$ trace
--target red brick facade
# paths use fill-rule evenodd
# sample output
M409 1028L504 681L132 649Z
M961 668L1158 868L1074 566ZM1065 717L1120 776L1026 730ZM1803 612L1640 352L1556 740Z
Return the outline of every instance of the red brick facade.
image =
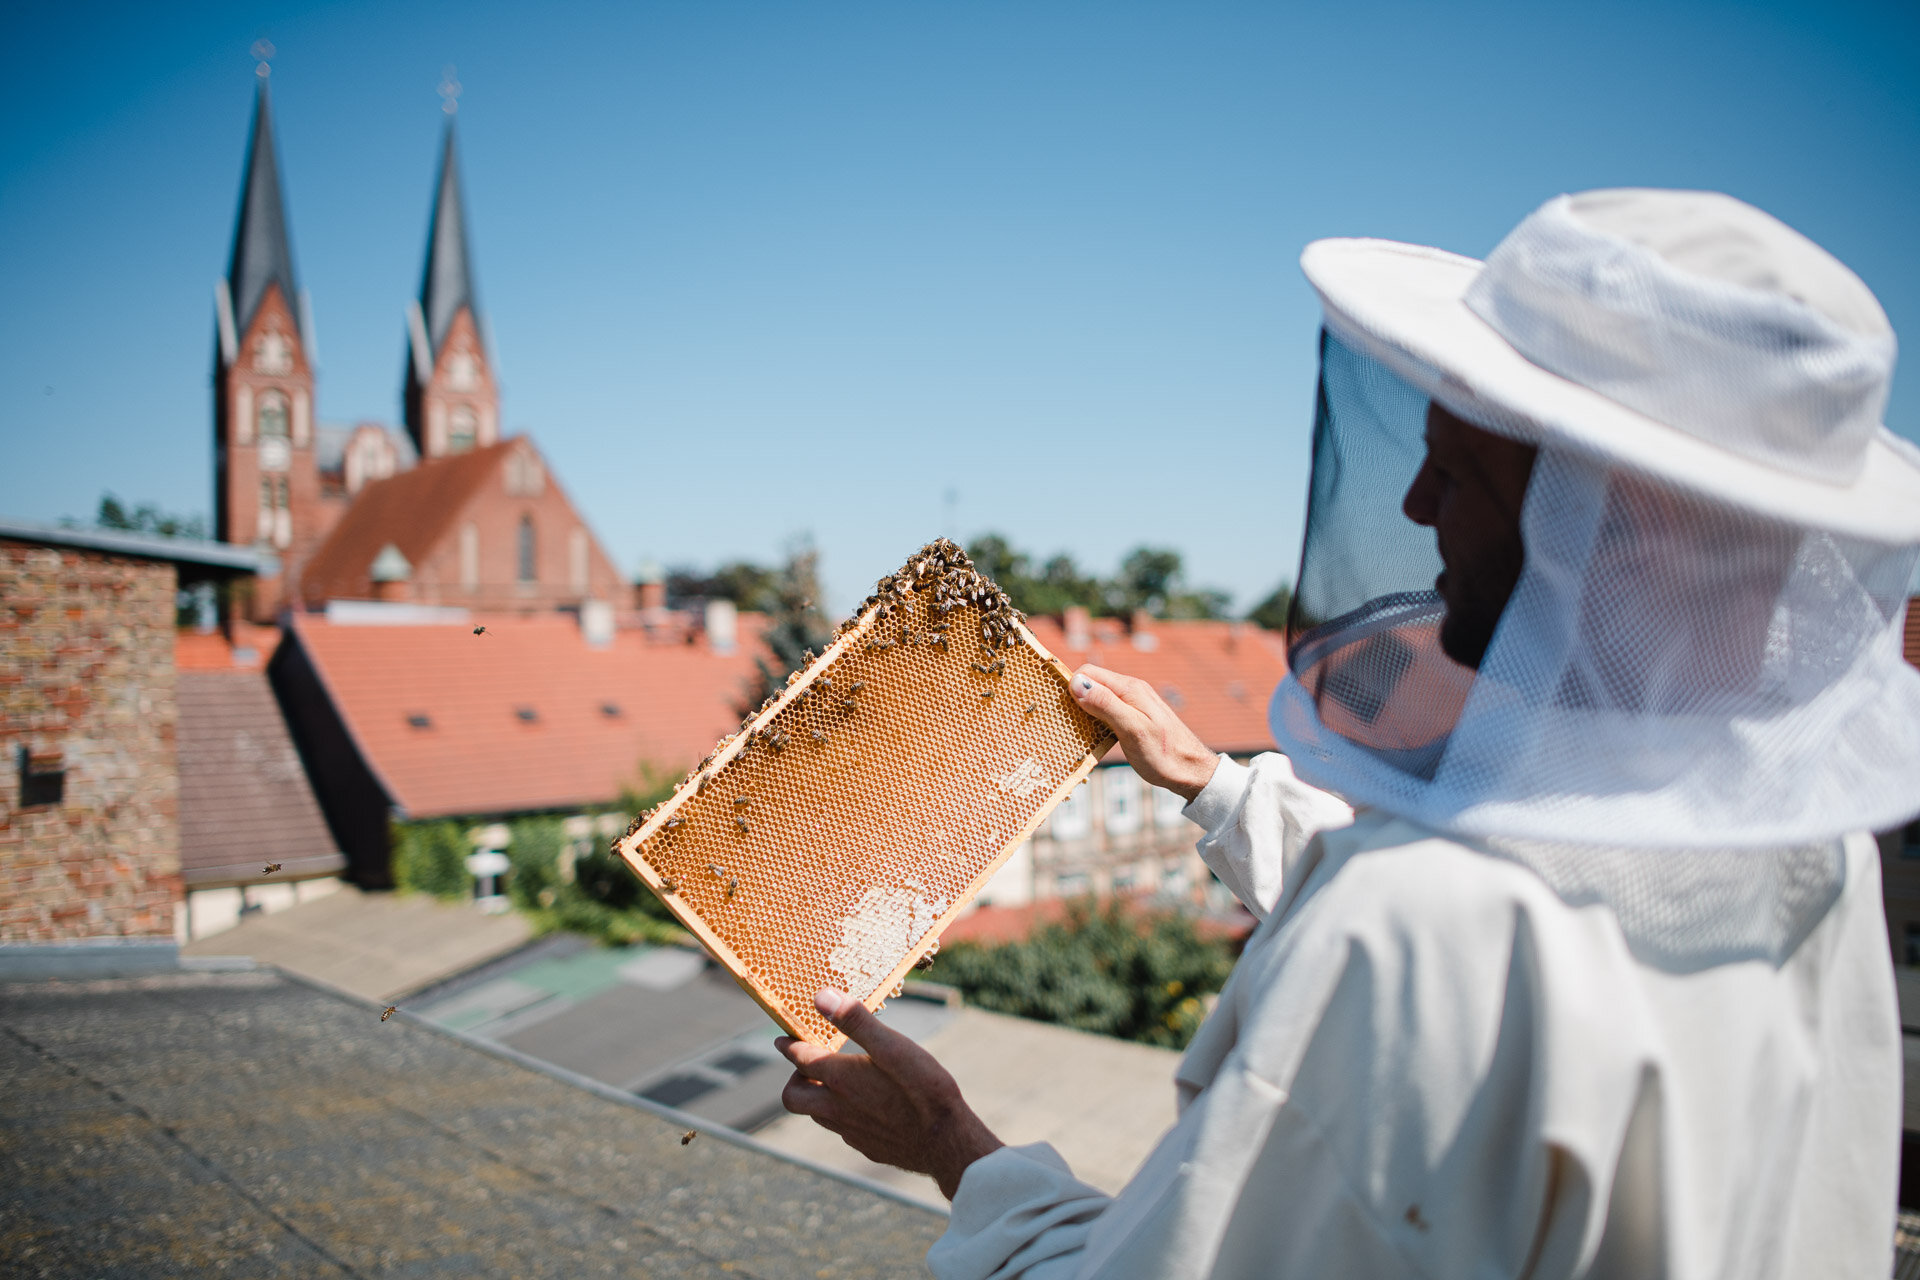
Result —
M423 461L492 445L499 439L497 391L486 352L470 308L462 307L456 314L434 360L431 376L423 387L412 390L406 406L409 426Z
M0 942L34 942L106 937L171 938L182 891L178 857L175 679L173 652L176 571L171 564L84 550L0 540L0 792ZM63 769L63 795L58 803L23 806L22 748L36 760L35 770Z
M246 330L239 338L233 361L216 374L216 537L223 542L269 547L282 561L282 576L255 581L248 615L258 622L272 620L284 596L283 583L297 578L298 571L327 531L332 513L322 510L319 477L314 455L314 377L289 305L276 284L270 285Z
M434 460L369 485L309 563L301 583L301 595L310 608L322 608L327 600L383 598L495 611L530 612L577 605L588 598L623 605L628 589L608 556L550 472L530 438L517 437L496 445ZM388 544L400 551L411 569L408 581L374 587L370 569Z

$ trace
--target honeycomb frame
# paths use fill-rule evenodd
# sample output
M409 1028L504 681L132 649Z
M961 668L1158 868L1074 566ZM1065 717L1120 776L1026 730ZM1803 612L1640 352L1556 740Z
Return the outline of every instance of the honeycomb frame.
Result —
M847 991L876 1012L999 869L1116 742L1106 726L1080 709L1068 690L1069 670L1037 641L1003 593L974 569L961 549L944 539L926 546L879 586L821 655L806 662L656 808L639 816L613 849L750 996L791 1035L836 1050L846 1037L816 1012L812 997L823 986Z

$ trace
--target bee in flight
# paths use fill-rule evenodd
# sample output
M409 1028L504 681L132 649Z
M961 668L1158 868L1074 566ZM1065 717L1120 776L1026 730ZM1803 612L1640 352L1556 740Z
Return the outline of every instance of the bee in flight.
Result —
M397 1006L386 1006L382 1013L380 1019L383 1023L397 1012Z
M689 1145L698 1135L698 1130L688 1130L681 1135L680 1143L683 1147Z
M487 634L487 627L484 625L476 625L473 629L473 634L477 636Z
M271 875L279 872L282 868L282 864L278 862L272 862L264 865L262 875Z

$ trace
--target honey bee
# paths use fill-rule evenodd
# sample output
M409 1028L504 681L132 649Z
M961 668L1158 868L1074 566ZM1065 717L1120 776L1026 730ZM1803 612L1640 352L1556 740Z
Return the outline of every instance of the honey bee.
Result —
M1035 714L1039 708L1039 704L1035 703L1029 706L1023 714L1023 719L1028 718Z
M711 775L710 771L703 771L699 776L697 786L697 790L704 791L711 781Z
M476 625L471 633L477 636L487 634L487 627L483 625Z
M736 816L735 821L738 829L742 834L746 834L750 833L750 826L745 816Z
M380 1017L381 1022L386 1021L398 1011L396 1006L389 1005L385 1008Z
M726 883L724 898L725 901L730 901L737 891L738 885L737 879L729 877Z
M851 694L858 694L865 686L865 681L855 680L849 687L848 692Z
M930 952L917 959L914 965L914 969L918 971L925 971L931 969L934 963L934 955Z
M677 893L678 889L677 883L670 879L663 878L661 885L661 893L668 895L672 895Z
M272 862L264 865L262 875L271 875L279 872L282 868L282 864L278 862Z
M979 690L979 695L982 700L989 700L994 696L995 690L991 689Z
M698 1130L688 1130L681 1135L680 1140L680 1145L685 1146L689 1145L698 1135Z
M856 709L858 704L853 698L848 698L841 701L840 705L843 710L852 711Z
M664 829L673 829L683 825L685 820L677 816L668 819L664 824Z
M814 729L810 731L812 739L817 743L823 743L827 741L827 734L823 731L819 729Z
M822 675L816 683L816 687L822 690L830 692L834 689L832 678Z
M750 803L750 798L746 795L742 794L734 798L732 802L735 808L746 808Z

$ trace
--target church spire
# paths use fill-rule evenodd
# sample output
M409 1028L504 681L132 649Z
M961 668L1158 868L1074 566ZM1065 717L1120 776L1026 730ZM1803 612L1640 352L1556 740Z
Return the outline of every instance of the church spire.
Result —
M450 115L446 125L438 182L419 301L432 357L437 360L460 309L468 308L477 327L480 319L470 260L459 174L454 120Z
M423 461L493 444L498 438L498 392L487 353L471 265L460 181L454 113L459 86L448 66L440 88L448 118L443 137L440 164L419 299L408 304L408 355L404 397L406 424Z
M227 280L235 334L245 334L272 284L277 284L297 335L304 344L308 337L303 333L273 133L270 94L263 61L256 95L246 167Z

